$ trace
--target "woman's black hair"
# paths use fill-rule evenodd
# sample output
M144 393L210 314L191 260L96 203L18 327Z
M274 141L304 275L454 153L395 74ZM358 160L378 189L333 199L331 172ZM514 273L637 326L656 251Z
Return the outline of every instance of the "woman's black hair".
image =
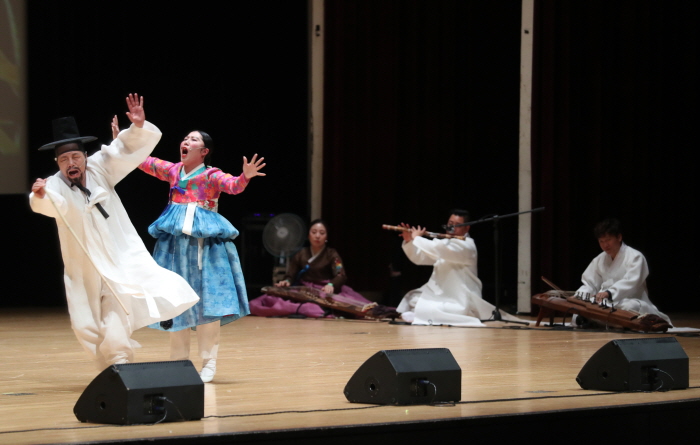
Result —
M327 233L328 231L328 226L324 219L320 219L322 218L318 218L310 222L309 229L310 230L314 225L319 223L323 225Z
M213 140L209 134L203 131L199 130L192 130L192 132L197 132L201 135L204 145L208 150L208 152L204 159L205 165L211 165L211 159L214 146Z

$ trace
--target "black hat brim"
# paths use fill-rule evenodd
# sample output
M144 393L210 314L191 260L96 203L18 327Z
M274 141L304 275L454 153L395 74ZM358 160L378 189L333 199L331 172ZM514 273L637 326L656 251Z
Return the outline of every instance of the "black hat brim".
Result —
M79 142L84 143L91 142L97 139L97 137L91 136L86 136L82 137L76 138L71 138L57 141L46 144L42 146L37 150L41 151L50 150L54 149L59 146L72 142Z

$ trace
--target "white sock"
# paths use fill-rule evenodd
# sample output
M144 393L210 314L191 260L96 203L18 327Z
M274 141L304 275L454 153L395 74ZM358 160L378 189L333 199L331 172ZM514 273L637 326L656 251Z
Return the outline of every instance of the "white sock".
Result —
M206 383L211 382L216 372L216 359L207 359L203 361L203 365L202 369L200 373L200 378L201 376L203 382Z

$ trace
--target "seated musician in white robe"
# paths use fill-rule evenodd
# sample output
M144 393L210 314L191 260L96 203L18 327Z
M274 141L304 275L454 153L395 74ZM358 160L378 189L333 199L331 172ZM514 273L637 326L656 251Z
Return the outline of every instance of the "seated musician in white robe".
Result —
M646 282L649 271L645 257L642 253L626 245L622 240L619 220L612 218L598 223L594 229L594 233L603 252L594 258L582 275L582 285L577 292L587 294L594 295L597 303L607 299L612 301L613 306L619 309L645 314L656 314L670 323L669 317L658 310L649 298ZM571 322L582 326L585 321L578 317Z
M482 284L477 275L477 249L474 241L468 234L470 226L459 226L468 220L468 211L453 209L447 224L448 235L464 236L465 240L454 238L441 238L427 239L422 236L426 234L425 228L411 226L410 231L401 231L403 239L402 248L409 259L416 265L433 265L433 271L429 281L425 285L406 294L397 308L403 319L416 325L437 325L444 324L458 326L484 326L481 320L490 319L495 309L493 305L482 299ZM500 310L503 319L518 319ZM410 228L407 224L401 223L401 227Z

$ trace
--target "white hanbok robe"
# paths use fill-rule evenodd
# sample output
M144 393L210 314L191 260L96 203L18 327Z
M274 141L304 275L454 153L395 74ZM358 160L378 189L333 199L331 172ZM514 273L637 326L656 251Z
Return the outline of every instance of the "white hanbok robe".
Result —
M60 171L47 179L45 190L47 195L42 199L30 193L30 204L33 211L56 219L64 267L64 279L67 301L72 327L79 341L96 362L97 367L102 369L111 364L132 361L133 355L130 337L133 331L152 323L173 318L197 302L199 298L182 277L157 265L133 226L114 188L116 184L146 159L160 139L162 133L152 124L146 121L143 128L132 126L123 132L108 146L103 145L100 150L88 158L85 172L87 189L92 193L88 200L76 187L72 187ZM129 312L128 317L101 276L106 280ZM110 217L105 218L94 205L100 202ZM76 236L90 254L88 259L78 242ZM66 223L73 229L75 236L70 231ZM56 212L57 207L64 218Z
M433 271L429 281L421 287L406 294L397 308L399 313L412 312L414 318L411 324L431 325L446 324L458 326L485 326L479 321L491 318L495 307L482 299L482 284L477 275L477 250L473 239L468 236L465 240L453 239L428 239L419 237L410 242L405 242L401 245L408 258L416 265L433 265ZM504 318L511 318L506 314L501 312Z
M656 306L649 299L646 282L649 271L645 257L642 253L622 243L619 251L614 260L606 252L601 252L589 265L582 275L582 285L577 291L594 295L600 292L611 291L614 306L620 309L637 312L641 314L656 314L670 323L669 317L658 310Z

